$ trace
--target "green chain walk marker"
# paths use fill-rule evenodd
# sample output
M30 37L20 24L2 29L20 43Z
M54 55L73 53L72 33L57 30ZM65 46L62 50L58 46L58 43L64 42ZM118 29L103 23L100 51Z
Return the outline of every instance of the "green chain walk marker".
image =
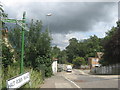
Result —
M1 17L2 15L0 10L0 90L2 90L2 24Z
M24 64L23 66L24 62L24 30L30 31L29 30L25 25L25 15L26 13L24 11L22 20L10 19L5 18L1 18L1 21L5 23L5 22L12 23L16 23L20 26L22 27L22 43L21 56L20 69L20 74L23 74L24 70Z

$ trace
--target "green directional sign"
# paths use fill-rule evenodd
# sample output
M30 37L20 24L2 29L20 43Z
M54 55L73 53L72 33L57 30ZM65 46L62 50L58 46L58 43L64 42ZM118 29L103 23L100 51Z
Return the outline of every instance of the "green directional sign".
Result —
M2 22L12 23L16 23L20 26L27 31L29 31L29 30L28 26L27 28L23 20L10 19L8 19L2 18L2 20L1 18Z
M14 23L21 22L22 24L22 20L11 19L7 19L3 18L2 19L3 22Z
M30 31L29 30L26 26L25 23L25 13L24 11L22 20L11 19L5 18L1 18L2 23L3 22L12 23L17 23L18 25L22 27L22 47L21 56L20 69L20 74L22 74L24 72L23 68L24 70L23 64L24 64L23 60L24 56L24 30Z

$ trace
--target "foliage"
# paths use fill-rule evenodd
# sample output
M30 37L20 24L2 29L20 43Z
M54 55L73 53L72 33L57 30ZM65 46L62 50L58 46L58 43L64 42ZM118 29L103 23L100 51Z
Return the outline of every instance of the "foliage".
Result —
M31 75L31 85L30 87L27 83L25 86L22 87L29 88L27 87L34 88L38 88L39 86L42 82L45 76L47 77L52 75L52 70L51 66L52 62L51 55L51 37L49 36L49 32L47 30L43 32L42 29L42 22L37 20L38 21L34 22L33 21L32 19L30 26L30 30L29 32L25 31L25 46L24 63L24 71L30 71ZM6 80L11 78L12 77L19 75L20 70L19 69L21 50L21 29L20 27L16 25L12 25L11 32L10 30L8 34L9 40L10 42L7 43L11 43L11 44L14 49L16 53L16 55L14 55L18 57L14 59L17 59L16 62L13 62L12 60L13 54L15 54L10 52L9 48L3 43L2 48L2 58L3 62L2 63L3 66L2 73L3 71L2 76L3 88L7 87L6 86ZM7 17L7 14L5 14L3 9L2 9L2 5L0 5L0 10L2 10L2 13L0 12L2 15L2 17ZM8 28L5 25L5 23L1 22L2 23L4 28Z
M4 12L3 7L3 6L0 2L0 16L5 17L9 16Z
M104 37L102 41L102 44L104 47L107 42L108 44L108 41L112 38L115 33L117 29L117 27L112 27L111 30L110 29L107 33L106 31L106 36Z
M73 38L68 41L70 41L68 46L66 48L67 58L68 56L67 60L68 58L68 62L72 63L73 59L77 57L84 57L87 62L88 57L95 57L95 53L98 52L102 52L103 50L102 43L101 45L102 40L103 39L99 38L95 35L94 36L90 36L90 38L82 40L83 41L78 41L77 39Z
M52 48L52 56L53 58L57 58L58 60L58 56L59 56L61 51L59 50L61 49L56 46L55 46L53 47Z
M39 88L39 86L42 82L43 84L43 78L42 80L43 76L42 78L42 73L37 71L32 68L30 69L31 68L26 68L25 66L25 72L28 72L29 71L31 75L30 76L30 80L31 78L30 83L28 83L21 87L24 88ZM20 72L19 67L19 63L15 63L11 65L10 64L7 68L7 72L5 68L3 68L2 72L3 70L2 79L3 79L2 84L3 89L6 88L6 80L10 79L11 78L19 75L19 70Z
M42 21L36 20L38 21L35 21L31 20L31 22L29 26L30 29L28 33L28 31L25 31L25 48L24 59L24 63L26 67L33 67L33 69L38 70L40 70L40 66L44 66L45 68L45 76L50 76L52 74L51 63L52 65L51 50L51 37L49 36L49 32L47 30L43 32L42 31ZM14 29L9 32L9 39L17 53L17 59L20 60L21 50L21 28L20 28L16 25Z
M68 62L72 63L72 61L78 54L78 40L75 38L73 38L69 40L69 44L66 48L66 51L68 58L67 57Z
M86 63L84 58L82 57L75 57L77 58L73 59L73 63L75 67L80 67L81 65L85 65Z
M2 63L5 69L6 68L7 68L9 64L10 66L13 62L12 57L13 57L13 53L11 53L9 48L3 43L2 46Z
M51 52L51 37L50 37L48 32L47 30L44 32L40 31L42 30L42 22L37 20L35 23L32 19L30 26L30 31L28 32L26 32L25 39L25 64L26 66L30 66L34 68L35 69L39 70L39 66L42 65L45 67L45 76L50 76L52 74L51 63L52 65Z
M17 24L14 28L9 31L8 36L9 41L14 49L15 51L16 60L20 60L21 50L21 30L19 26L18 28Z
M56 47L58 46L53 46L55 47L52 47L52 55L53 59L58 59L58 63L60 64L64 64L68 61L66 61L67 57L66 52L67 51L63 50L61 52L60 48Z
M62 50L59 55L58 58L58 62L61 64L67 64L67 55L65 50Z
M119 58L120 54L120 50L119 52L120 48L120 26L118 25L116 26L119 26L114 28L114 30L112 27L111 31L110 31L107 33L111 32L113 32L109 34L105 37L109 37L109 38L106 42L104 46L104 50L105 48L104 53L103 59L105 59L103 61L107 64L109 64L120 63L119 59L120 61L120 56Z
M6 88L6 80L7 80L15 76L19 75L19 71L20 71L18 66L20 65L16 64L11 64L13 65L8 65L8 67L6 68L3 67L2 70L3 71L2 76L2 88Z
M30 82L21 87L22 88L40 88L40 84L44 83L43 82L43 78L42 73L41 71L34 70L33 68L29 69L31 68L27 68L25 69L27 73L28 70L30 73L30 80L31 78Z
M4 12L3 6L0 1L0 18L3 17L5 18L9 16ZM2 25L5 29L5 23L0 20L0 29L1 27Z
M35 59L35 63L39 63L40 64L36 64L35 68L36 66L36 70L41 71L39 70L44 70L45 71L45 75L46 77L50 77L52 74L52 67L51 69L52 60L50 58L42 57L38 56L40 57L38 57Z

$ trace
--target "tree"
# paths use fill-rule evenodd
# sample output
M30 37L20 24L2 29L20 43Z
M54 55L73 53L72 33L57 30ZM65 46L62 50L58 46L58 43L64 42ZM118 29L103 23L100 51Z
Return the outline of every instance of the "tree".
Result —
M7 68L9 64L10 66L13 62L12 57L13 57L13 53L11 53L9 48L3 43L2 44L2 63L5 69L6 68Z
M52 48L52 56L53 58L57 58L57 60L59 56L61 51L59 50L61 49L56 46L55 46L53 47Z
M5 13L3 9L3 5L1 4L0 4L0 16L3 17L7 17L9 15Z
M55 47L52 47L52 52L51 50L53 59L58 59L58 63L60 64L64 64L67 63L67 55L65 50L62 50L61 52L60 48L57 47L57 46L53 46Z
M45 76L47 76L47 77L51 75L52 74L52 70L51 66L52 62L51 49L51 37L49 36L49 32L47 30L44 32L40 31L42 30L42 21L37 20L35 23L32 19L30 26L30 31L28 32L26 32L25 37L25 64L26 66L30 66L37 70L40 70L41 69L41 65L45 70Z
M105 65L109 64L120 63L120 56L119 58L120 54L120 28L119 24L120 20L119 22L118 20L117 27L113 29L112 27L111 31L107 32L111 34L107 34L109 35L105 37L109 37L109 38L104 46L104 50L105 48L104 53L103 60L104 64L107 64ZM113 33L110 33L111 32Z
M0 49L2 52L0 52L0 55L2 53L2 55L0 57L2 56L2 63L4 68L7 69L8 65L11 65L13 63L12 56L13 58L13 53L9 51L11 50L5 45L5 43L3 39L4 33L2 32L3 33L0 32L0 34L3 34L1 35L0 36L3 36L1 37L0 38L1 39L3 40L0 40L0 45L1 43L0 48ZM4 12L2 4L0 2L0 18L7 17L7 14ZM5 26L5 23L0 20L0 28L4 29L0 31L2 31L4 30ZM1 47L2 45L2 49Z
M69 44L66 48L67 57L69 57L67 59L69 63L72 63L72 61L77 55L78 57L78 40L75 38L73 38L69 40Z
M87 57L95 57L95 53L98 52L102 52L103 50L103 48L101 44L101 39L99 38L95 35L93 36L89 36L91 37L84 42L86 42L86 46L87 52L86 53Z
M106 36L103 38L102 43L103 46L110 40L115 33L117 29L117 27L112 27L111 30L110 29L107 33L106 31Z
M61 64L66 64L67 62L67 55L65 50L62 50L59 55L58 58L58 62Z
M8 16L9 15L5 13L3 7L3 6L0 2L0 18L4 18L2 17L7 18ZM0 20L0 28L4 28L3 27L5 28L5 23Z
M75 57L77 58L73 59L73 63L75 68L79 68L81 65L85 65L86 63L84 58L82 57Z
M84 57L84 58L87 62L89 56L90 57L95 57L96 52L103 52L104 49L103 48L102 43L101 45L102 40L103 39L99 38L95 35L94 36L90 36L90 38L79 41L77 39L73 38L69 40L69 44L66 48L67 58L68 56L67 60L68 58L68 62L72 63L73 59L77 57Z
M20 26L19 28L16 24L15 27L11 29L8 33L8 37L9 41L14 49L15 51L15 53L14 53L16 57L16 60L20 61L18 60L20 60L21 52L21 31Z
M28 25L30 29L28 33L28 31L25 31L25 46L24 50L25 48L24 57L24 66L29 67L31 67L36 70L43 70L43 68L45 72L45 76L50 76L52 73L52 69L51 64L52 64L51 47L51 36L50 38L49 33L46 29L43 33L42 28L42 21L39 20L35 21L31 20L31 23ZM18 61L20 61L21 51L21 29L17 26L13 27L13 30L10 31L9 34L9 39L12 44L12 45L17 53L18 57Z

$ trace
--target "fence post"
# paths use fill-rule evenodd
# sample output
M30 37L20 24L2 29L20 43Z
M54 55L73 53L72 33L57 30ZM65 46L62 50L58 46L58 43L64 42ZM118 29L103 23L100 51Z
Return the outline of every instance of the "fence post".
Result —
M111 74L115 73L114 72L113 69L114 71L113 67L114 69L114 65L112 65L112 73Z
M116 62L116 68L115 66L117 76L118 74L118 64Z
M111 74L111 65L109 65L109 74Z
M104 75L106 70L105 66L104 65Z
M107 73L105 74L109 74L109 64L107 67L107 72L106 70Z
M103 65L102 67L101 70L102 68L102 73L100 74L103 74Z

